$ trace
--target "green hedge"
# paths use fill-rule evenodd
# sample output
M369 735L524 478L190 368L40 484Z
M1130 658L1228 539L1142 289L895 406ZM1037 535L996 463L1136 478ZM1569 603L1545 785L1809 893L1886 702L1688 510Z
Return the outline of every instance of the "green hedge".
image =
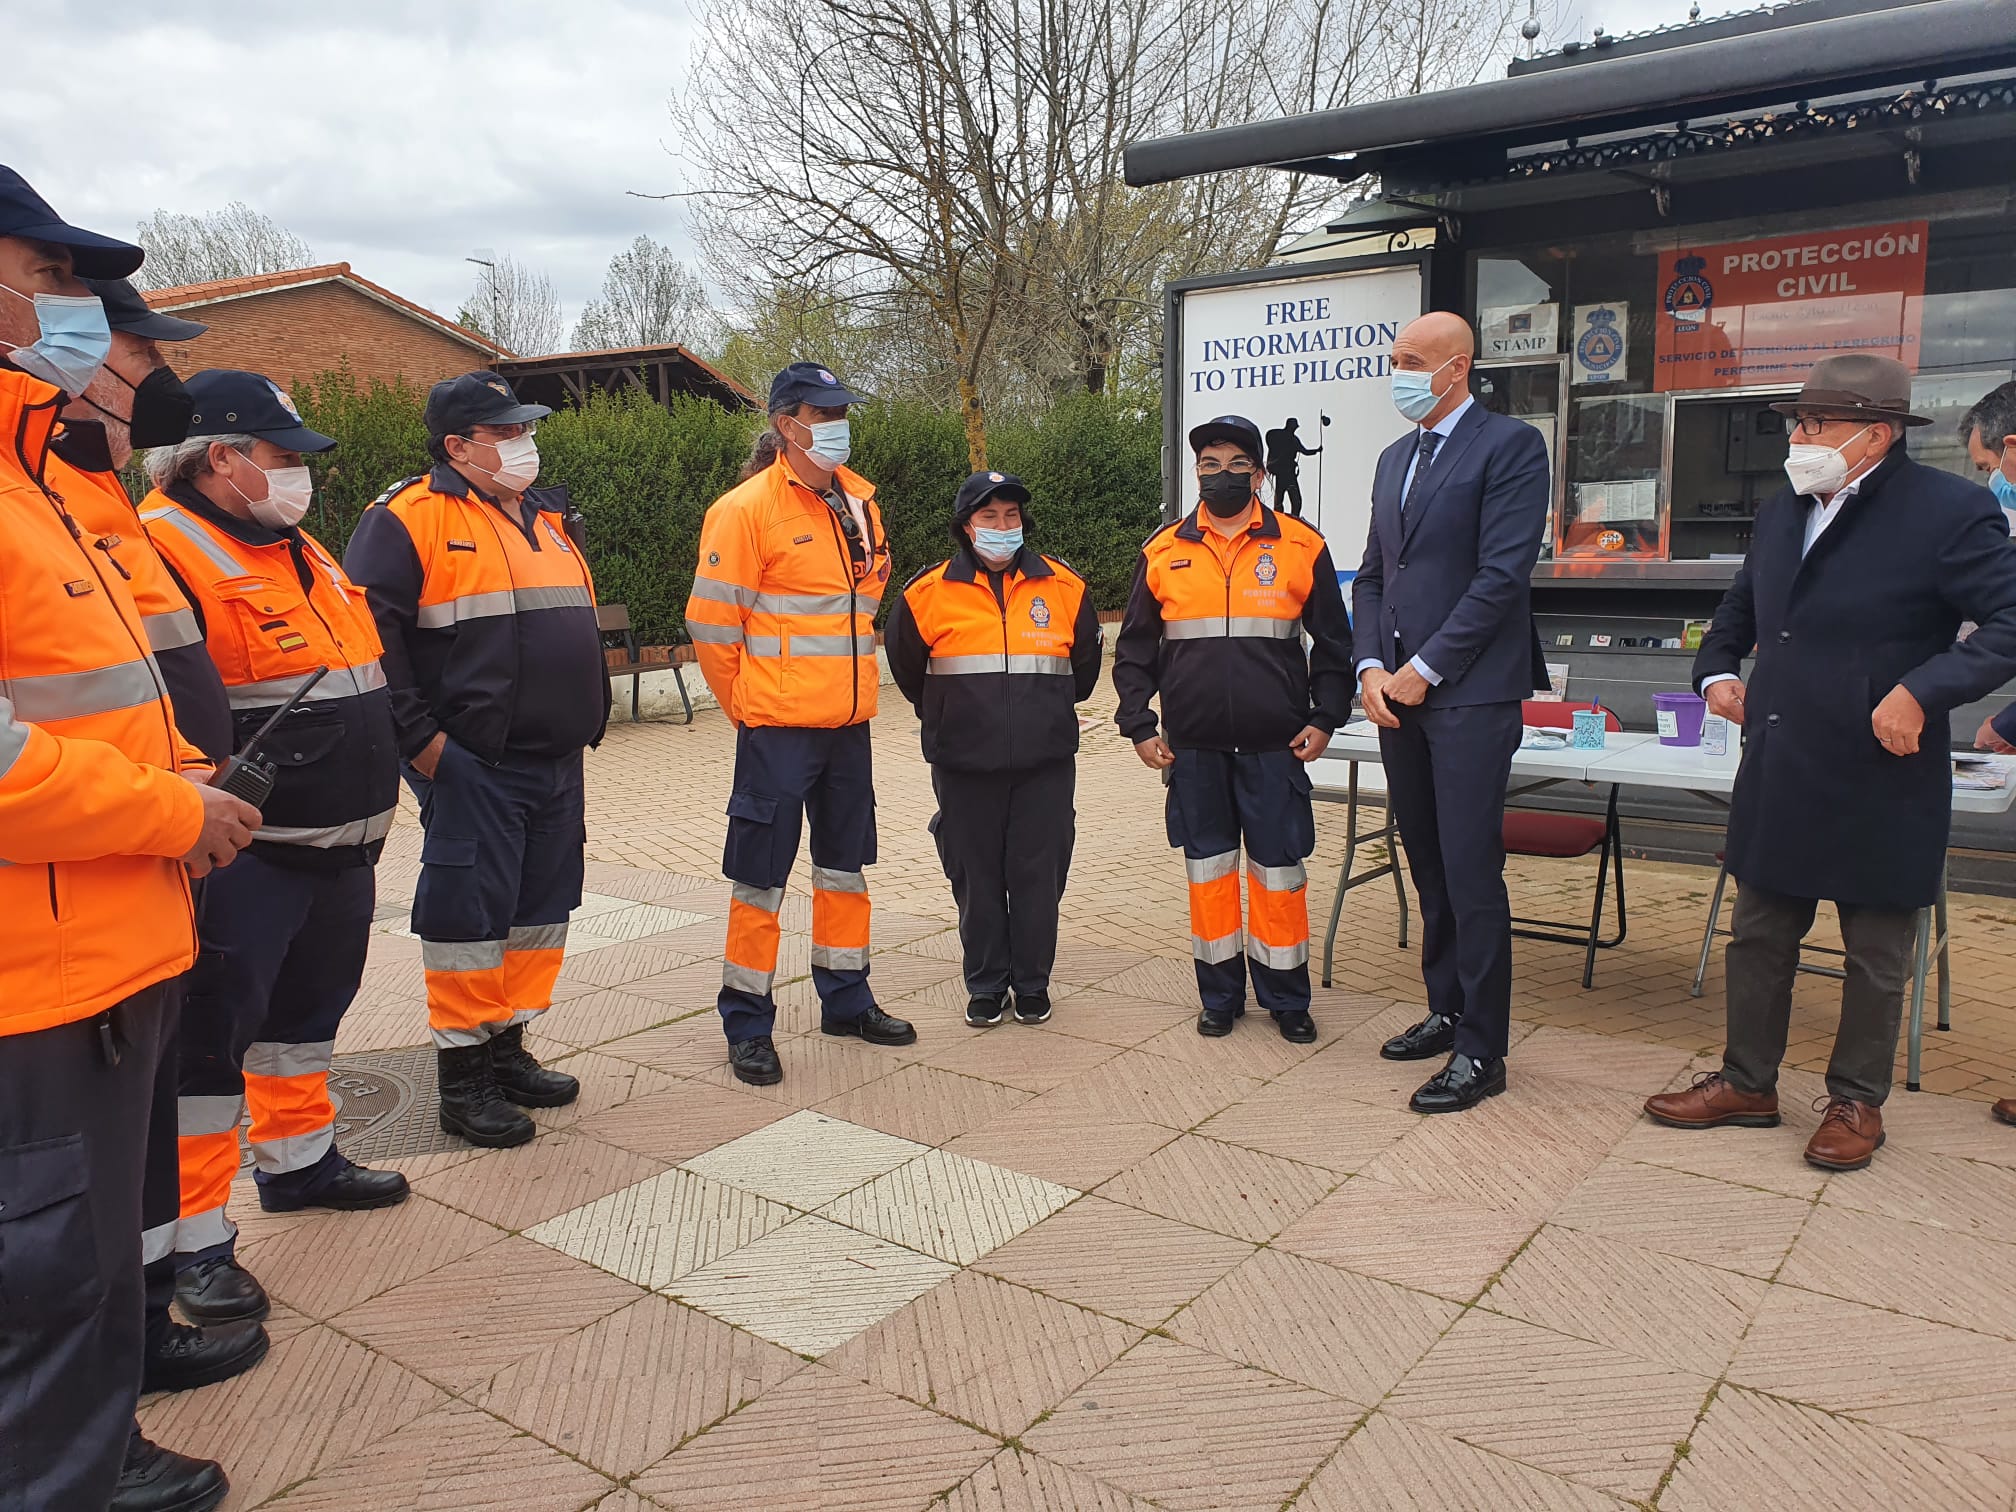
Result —
M730 413L709 401L680 398L667 410L641 394L601 396L540 423L541 483L566 485L585 515L600 598L629 605L640 642L678 641L705 508L732 484L762 422L759 416ZM1159 415L1100 397L1073 394L1043 416L999 418L990 430L990 452L998 468L1022 475L1034 493L1032 544L1069 561L1087 578L1099 608L1122 606L1140 543L1159 519ZM295 387L305 423L338 439L336 450L309 461L317 476L316 534L340 551L363 508L391 483L428 468L419 392L404 384L360 383L344 368ZM967 472L965 436L958 414L913 404L891 404L858 412L854 467L875 482L895 558L895 583L950 554L950 505Z

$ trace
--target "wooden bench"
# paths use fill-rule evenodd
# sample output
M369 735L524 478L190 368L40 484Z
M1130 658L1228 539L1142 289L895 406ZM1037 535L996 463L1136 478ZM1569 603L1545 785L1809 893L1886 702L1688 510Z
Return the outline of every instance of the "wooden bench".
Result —
M684 683L681 665L676 660L669 662L642 662L640 658L627 604L610 604L597 607L598 628L602 635L606 650L620 650L625 654L622 663L607 665L606 672L611 679L627 676L632 680L632 722L638 722L641 676L647 671L672 670L684 710L686 723L691 725L694 715L691 700Z

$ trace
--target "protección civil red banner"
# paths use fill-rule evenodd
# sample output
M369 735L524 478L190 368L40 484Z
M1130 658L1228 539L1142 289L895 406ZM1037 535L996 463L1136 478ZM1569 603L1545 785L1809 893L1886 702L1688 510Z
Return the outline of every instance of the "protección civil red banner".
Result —
M1927 222L1917 221L1779 236L1675 251L1662 255L1655 315L1655 391L1796 385L1821 357L1848 351L1896 357L1915 371L1917 366L1928 237Z

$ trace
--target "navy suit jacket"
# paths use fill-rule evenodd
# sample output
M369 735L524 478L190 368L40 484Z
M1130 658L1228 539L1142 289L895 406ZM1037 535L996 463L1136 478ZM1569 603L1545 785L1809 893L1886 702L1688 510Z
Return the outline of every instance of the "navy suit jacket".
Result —
M1446 707L1521 700L1548 682L1545 664L1531 614L1531 577L1547 519L1551 490L1549 461L1543 437L1532 426L1473 404L1438 450L1421 492L1402 518L1402 488L1420 433L1413 429L1382 452L1375 470L1368 547L1353 586L1354 658L1397 670L1396 634L1405 659L1417 656L1442 679L1426 696L1424 707Z

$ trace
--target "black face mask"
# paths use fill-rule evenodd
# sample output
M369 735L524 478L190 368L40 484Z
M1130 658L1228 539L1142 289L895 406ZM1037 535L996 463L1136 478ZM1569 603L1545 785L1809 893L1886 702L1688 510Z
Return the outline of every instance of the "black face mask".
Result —
M135 387L114 371L111 375L134 391L131 418L118 416L84 395L82 400L110 420L128 426L130 445L137 450L178 444L187 438L194 411L194 400L171 369L165 366L154 370Z
M194 411L194 400L172 369L164 365L150 373L135 389L130 426L131 443L138 449L178 444L187 439Z
M1228 518L1244 512L1250 505L1254 496L1254 475L1229 472L1202 475L1199 485L1202 502L1211 513L1221 518Z

